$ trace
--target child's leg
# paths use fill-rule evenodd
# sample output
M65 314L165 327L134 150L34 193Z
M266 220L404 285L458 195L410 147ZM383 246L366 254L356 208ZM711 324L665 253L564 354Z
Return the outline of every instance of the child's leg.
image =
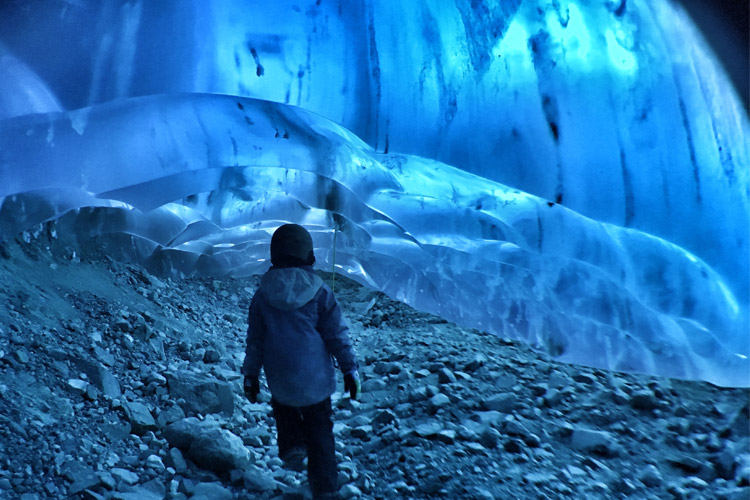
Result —
M308 452L308 479L314 493L334 492L337 490L338 478L332 420L331 400L328 398L317 404L301 408L303 433Z
M273 415L276 422L277 432L277 440L279 451L279 457L284 460L292 454L305 447L305 441L303 436L302 415L300 408L284 405L272 398L271 403L273 411Z

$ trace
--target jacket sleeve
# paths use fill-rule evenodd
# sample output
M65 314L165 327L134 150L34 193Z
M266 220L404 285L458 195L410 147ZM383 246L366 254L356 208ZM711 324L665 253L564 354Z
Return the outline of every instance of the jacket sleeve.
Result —
M338 304L332 291L324 283L318 295L318 330L328 350L335 358L344 374L357 372L358 368L356 357L349 335L349 329L345 322Z
M256 378L260 375L260 371L263 364L263 345L266 327L262 314L260 313L259 296L257 293L253 296L249 309L248 318L248 326L244 361L241 372L246 376Z

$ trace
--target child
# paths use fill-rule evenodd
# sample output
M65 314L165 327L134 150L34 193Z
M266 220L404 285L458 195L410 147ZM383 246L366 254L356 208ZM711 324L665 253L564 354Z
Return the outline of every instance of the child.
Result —
M251 402L256 402L259 391L259 373L263 366L272 398L271 403L276 424L279 455L288 467L301 466L304 455L308 457L307 472L314 499L337 498L337 469L330 397L336 386L334 367L331 356L335 357L344 375L344 387L353 399L358 399L360 390L357 362L341 312L332 291L313 271L314 256L311 236L303 227L295 224L286 224L276 229L271 240L271 268L264 276L249 308L246 354L243 366L245 394Z

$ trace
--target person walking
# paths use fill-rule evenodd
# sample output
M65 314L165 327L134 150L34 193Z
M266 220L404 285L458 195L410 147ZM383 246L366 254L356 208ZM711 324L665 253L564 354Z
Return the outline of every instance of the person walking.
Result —
M272 236L270 248L272 266L263 277L249 307L246 350L242 369L245 395L252 402L256 402L260 391L259 375L262 367L271 395L271 404L276 425L279 456L287 468L301 471L306 456L308 479L315 500L337 499L338 478L332 417L331 396L336 388L334 358L343 373L345 391L354 399L358 399L361 391L356 357L341 310L331 289L312 269L315 259L311 236L305 228L296 224L284 224Z

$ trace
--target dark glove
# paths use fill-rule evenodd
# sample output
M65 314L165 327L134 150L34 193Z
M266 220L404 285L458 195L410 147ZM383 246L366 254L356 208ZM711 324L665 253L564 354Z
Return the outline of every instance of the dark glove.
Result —
M344 374L344 386L345 392L349 393L351 399L358 400L360 396L361 390L361 386L358 373L359 372L355 371L350 373Z
M245 376L243 385L244 393L247 399L252 403L257 403L258 396L260 392L260 386L258 377L253 377Z

